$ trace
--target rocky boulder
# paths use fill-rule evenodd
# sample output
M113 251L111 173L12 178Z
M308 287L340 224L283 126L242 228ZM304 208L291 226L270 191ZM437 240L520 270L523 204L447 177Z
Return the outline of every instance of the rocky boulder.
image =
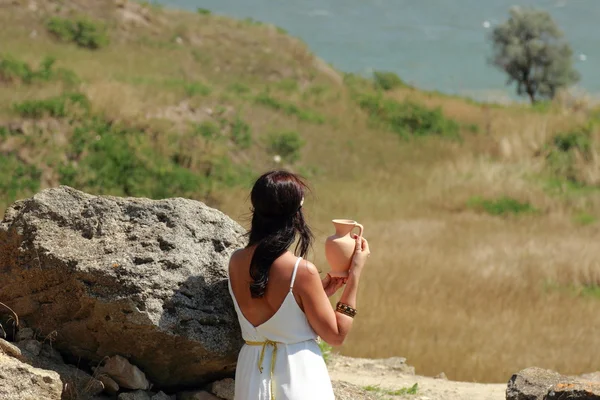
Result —
M562 399L600 400L600 383L578 377L565 376L553 371L535 367L531 367L523 370L512 376L508 383L506 394L506 400L564 400Z
M55 372L36 368L7 355L0 350L0 399L7 400L60 400L63 392L63 384L59 375Z
M6 212L0 227L0 300L12 308L26 324L40 330L40 336L53 335L55 347L64 355L98 364L106 357L121 355L140 368L158 388L193 387L232 375L242 341L234 309L227 288L227 262L233 250L244 245L243 229L226 215L199 202L178 198L155 201L147 199L94 196L63 186L42 191L33 197L13 204Z

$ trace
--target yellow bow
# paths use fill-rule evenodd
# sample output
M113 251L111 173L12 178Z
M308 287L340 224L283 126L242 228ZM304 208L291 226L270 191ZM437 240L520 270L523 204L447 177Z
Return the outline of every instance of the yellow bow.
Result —
M261 342L249 341L244 342L248 345L253 346L262 346L262 347L258 363L258 368L261 373L263 372L263 366L262 366L264 359L265 350L268 345L273 346L273 351L271 359L270 378L270 382L271 400L275 400L275 397L273 387L273 379L277 350L277 346L278 342L272 341L267 339Z

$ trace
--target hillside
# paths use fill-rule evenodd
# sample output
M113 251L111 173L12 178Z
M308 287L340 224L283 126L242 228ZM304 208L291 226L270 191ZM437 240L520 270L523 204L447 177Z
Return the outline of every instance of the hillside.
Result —
M384 75L377 88L372 80L336 71L279 28L248 20L240 21L212 15L207 10L191 13L127 1L75 0L1 1L0 6L0 175L0 209L43 188L64 184L92 193L159 198L181 196L201 200L224 211L243 224L248 213L247 190L257 174L268 168L285 167L309 178L315 194L304 204L318 235L313 258L326 271L321 242L332 230L329 220L338 217L354 218L363 224L374 251L360 294L360 316L342 354L364 357L405 356L421 375L435 375L444 370L450 379L504 383L513 372L533 364L573 375L598 369L600 316L596 311L600 301L600 278L597 218L600 214L597 111L571 98L533 107L488 105L408 87Z

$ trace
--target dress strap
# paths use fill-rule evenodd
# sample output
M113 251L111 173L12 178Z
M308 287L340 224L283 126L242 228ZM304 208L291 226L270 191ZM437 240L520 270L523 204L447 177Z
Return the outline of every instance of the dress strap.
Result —
M292 291L296 276L298 267L302 259L302 257L298 257L298 258L295 264L291 280L290 287L290 291Z

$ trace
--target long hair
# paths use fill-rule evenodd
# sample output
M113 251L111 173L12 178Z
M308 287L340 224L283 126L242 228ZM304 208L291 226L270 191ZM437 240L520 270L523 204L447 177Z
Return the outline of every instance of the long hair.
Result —
M247 247L257 245L250 264L250 275L252 279L250 286L251 296L256 299L264 296L268 282L270 269L274 261L292 246L298 235L300 237L295 249L296 255L305 257L312 243L314 237L309 227L305 221L302 209L302 203L305 193L308 189L307 185L299 176L283 170L278 170L265 173L255 182L251 192L252 214L251 228L248 234L249 238Z

